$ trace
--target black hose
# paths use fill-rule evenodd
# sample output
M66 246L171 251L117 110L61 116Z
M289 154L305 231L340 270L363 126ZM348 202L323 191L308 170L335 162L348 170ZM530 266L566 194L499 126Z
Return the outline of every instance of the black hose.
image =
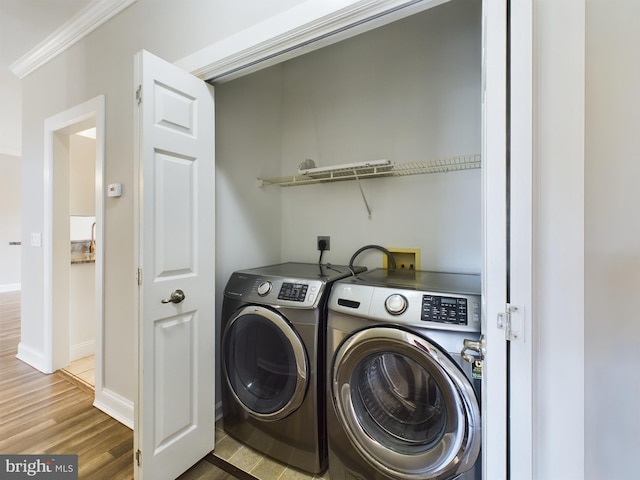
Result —
M394 258L392 254L385 248L381 246L377 245L367 245L362 247L355 252L351 258L349 263L349 267L353 272L353 263L356 257L361 253L366 250L371 249L376 249L386 254L390 265L392 269L396 270L396 263Z

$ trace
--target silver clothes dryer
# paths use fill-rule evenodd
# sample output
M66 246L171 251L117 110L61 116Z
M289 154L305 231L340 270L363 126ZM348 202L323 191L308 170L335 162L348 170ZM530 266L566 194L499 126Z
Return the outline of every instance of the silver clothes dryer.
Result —
M481 478L480 459L481 432L479 363L472 364L461 359L465 338L476 342L480 337L480 276L408 270L389 270L377 269L335 282L329 301L327 344L328 352L328 386L327 423L330 479L335 480L477 480Z
M223 426L226 431L240 441L280 461L307 472L320 473L327 468L326 418L326 374L326 323L328 295L333 282L352 274L349 267L300 263L284 263L259 268L237 271L232 274L225 288L222 312L222 338L221 342Z

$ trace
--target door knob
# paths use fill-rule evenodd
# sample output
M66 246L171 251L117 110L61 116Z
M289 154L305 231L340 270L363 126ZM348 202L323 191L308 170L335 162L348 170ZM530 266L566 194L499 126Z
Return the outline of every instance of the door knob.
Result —
M170 298L166 299L162 299L161 302L164 304L168 303L172 303L177 304L181 302L185 299L185 295L183 291L179 289L176 289L175 291L171 293Z

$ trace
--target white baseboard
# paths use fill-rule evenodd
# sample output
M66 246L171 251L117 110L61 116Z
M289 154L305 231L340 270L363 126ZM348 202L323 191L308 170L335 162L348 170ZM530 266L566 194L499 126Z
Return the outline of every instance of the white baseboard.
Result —
M96 390L94 406L113 418L131 429L134 429L134 404L120 395L107 389L103 389L100 391Z
M95 353L95 343L94 339L89 341L84 342L70 346L70 362L86 357Z
M0 293L8 292L17 291L21 290L21 283L16 283L12 284L8 284L0 285Z
M16 358L25 363L35 368L41 372L47 374L53 373L48 362L45 361L44 354L41 352L23 344L21 341L18 346L18 351Z

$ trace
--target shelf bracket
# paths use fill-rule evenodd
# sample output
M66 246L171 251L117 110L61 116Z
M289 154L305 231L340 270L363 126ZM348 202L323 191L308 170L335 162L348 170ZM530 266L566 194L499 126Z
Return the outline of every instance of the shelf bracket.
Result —
M353 173L358 186L363 200L368 213L368 219L371 220L372 218L372 213L370 207L368 203L359 178L357 174L356 170L354 170Z

